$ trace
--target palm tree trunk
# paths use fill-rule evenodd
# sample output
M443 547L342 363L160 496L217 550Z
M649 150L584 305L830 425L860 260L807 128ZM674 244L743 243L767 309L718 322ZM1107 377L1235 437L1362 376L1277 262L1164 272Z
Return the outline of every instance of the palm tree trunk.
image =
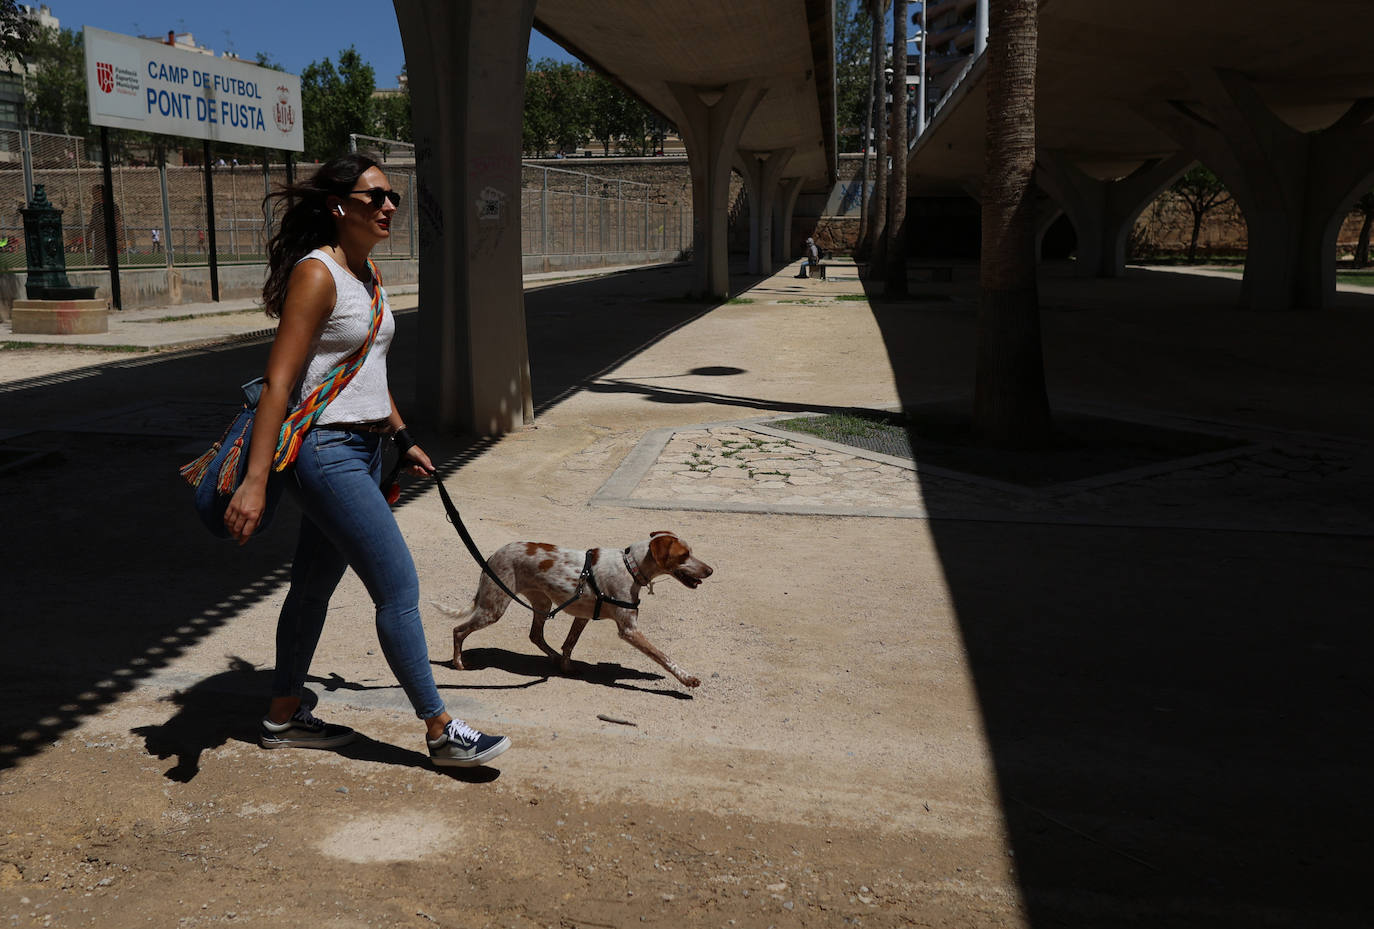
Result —
M867 192L870 159L869 152L872 143L871 136L873 125L875 86L881 74L881 68L876 54L871 51L867 105L862 137L863 155L860 174L860 205L861 211L858 235L853 255L858 262L867 258L870 244L868 222L869 198Z
M1051 423L1045 382L1038 301L1032 195L1035 145L1035 83L1038 33L1037 0L991 0L987 63L986 157L982 207L981 290L978 323L974 410L974 429L983 441L1008 448L1041 445L1050 441Z
M887 201L888 153L887 110L885 100L885 80L883 64L886 60L884 36L885 16L888 6L887 0L871 0L873 20L872 44L873 54L878 63L874 85L875 92L874 115L875 127L875 182L868 215L868 239L871 277L873 268L881 266L881 257L884 251Z
M907 67L908 0L894 0L893 15L892 141L893 161L889 187L889 200L885 279L885 293L890 296L905 296L908 291L907 282L905 244L905 224L907 189L908 110L906 73Z

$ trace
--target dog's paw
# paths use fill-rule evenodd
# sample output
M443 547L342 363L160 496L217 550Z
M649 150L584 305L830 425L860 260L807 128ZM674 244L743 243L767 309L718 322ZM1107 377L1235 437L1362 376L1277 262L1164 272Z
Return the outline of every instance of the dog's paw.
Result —
M700 678L688 676L682 679L681 682L686 686L690 688L695 688L700 686Z

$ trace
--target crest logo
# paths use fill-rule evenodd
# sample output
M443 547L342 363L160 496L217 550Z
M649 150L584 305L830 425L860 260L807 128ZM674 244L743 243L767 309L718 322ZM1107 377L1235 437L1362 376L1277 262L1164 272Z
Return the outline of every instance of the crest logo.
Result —
M294 127L296 120L294 109L291 103L288 88L284 86L276 87L277 95L277 100L274 110L274 120L279 130L283 133L290 133Z
M114 85L113 68L112 64L104 62L96 62L96 69L97 82L101 91L108 94L112 92Z

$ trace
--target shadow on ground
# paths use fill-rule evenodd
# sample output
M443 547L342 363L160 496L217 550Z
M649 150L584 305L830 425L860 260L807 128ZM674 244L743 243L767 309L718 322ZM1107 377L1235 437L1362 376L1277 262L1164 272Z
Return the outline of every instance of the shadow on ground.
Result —
M998 778L1014 859L1032 926L1356 926L1369 911L1364 887L1372 822L1364 796L1371 766L1369 656L1374 640L1369 611L1374 544L1368 536L1310 535L1265 529L1245 532L964 521L934 481L923 483L930 526L966 645ZM1041 284L1047 370L1053 403L1083 402L1371 438L1373 379L1366 355L1374 332L1374 299L1344 295L1334 313L1261 316L1234 309L1238 282L1135 272L1124 281L1047 281ZM972 384L976 288L964 284L915 288L960 299L889 302L870 295L908 409Z
M170 694L166 699L178 709L165 723L134 728L133 734L143 737L147 754L163 759L175 758L175 764L164 773L165 778L182 783L190 782L199 772L201 756L232 741L256 745L258 736L257 722L263 709L263 695L270 685L271 669L260 669L238 656L229 656L227 670L204 679L187 689ZM372 739L360 731L353 742L336 750L338 754L357 760L394 766L431 768L427 754ZM440 772L467 783L488 783L500 776L495 769L480 766L466 769L448 768ZM324 685L328 690L328 682L312 676L306 685ZM315 705L314 693L309 691L305 702L308 709Z
M557 677L579 680L591 685L656 694L682 700L691 700L692 696L673 687L659 688L640 686L629 682L656 682L665 680L665 675L626 667L614 662L599 662L594 664L573 660L569 672L562 671L558 664L542 654L525 654L494 647L465 648L463 655L464 666L468 670L495 668L516 676L532 678L531 682L517 686L525 687ZM441 689L445 686L455 687L478 686L449 683L454 680L461 680L461 672L454 671L451 661L440 662L435 661L435 673Z

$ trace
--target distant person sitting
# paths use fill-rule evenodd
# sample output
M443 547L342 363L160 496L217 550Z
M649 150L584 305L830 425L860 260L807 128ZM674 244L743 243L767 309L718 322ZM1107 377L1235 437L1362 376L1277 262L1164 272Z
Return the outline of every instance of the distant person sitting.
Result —
M806 255L800 270L796 277L805 279L809 276L809 269L820 266L820 252L813 238L809 237L806 240Z

